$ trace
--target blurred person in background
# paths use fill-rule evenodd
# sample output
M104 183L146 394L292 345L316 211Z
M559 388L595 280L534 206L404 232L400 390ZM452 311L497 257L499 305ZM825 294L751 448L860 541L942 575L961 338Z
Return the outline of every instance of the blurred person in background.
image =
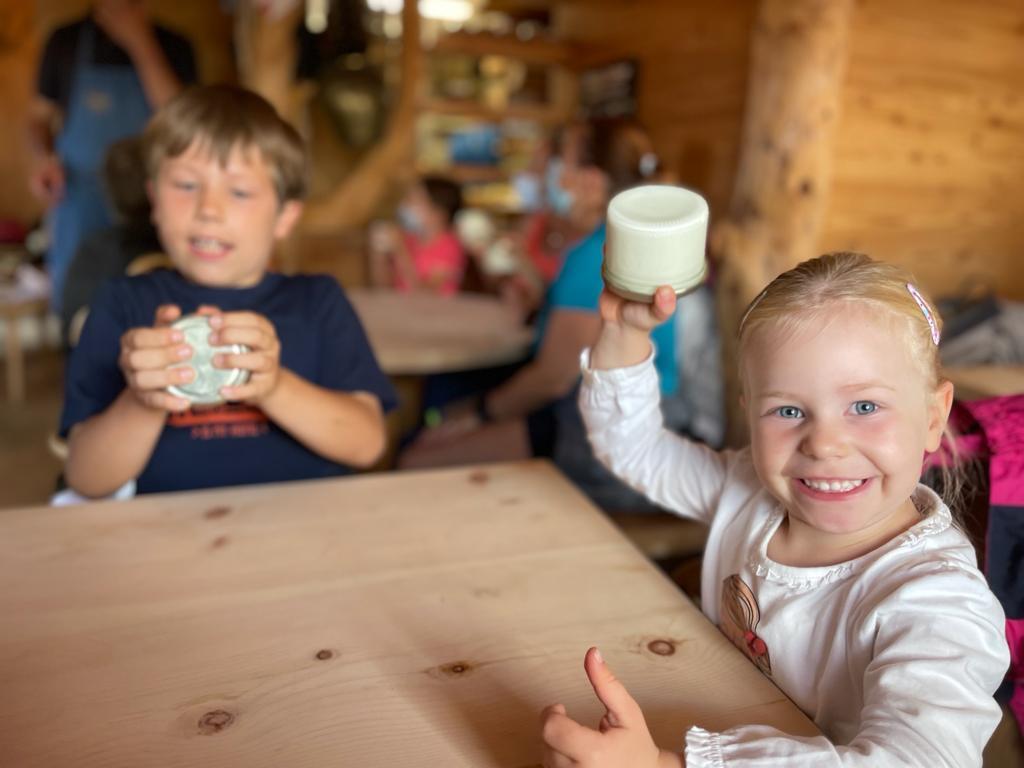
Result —
M50 239L46 262L52 284L51 305L60 314L66 271L81 241L88 235L113 223L100 180L100 166L110 145L118 139L141 132L152 112L197 78L192 46L182 37L152 23L141 0L96 0L86 17L54 31L45 44L39 70L36 95L29 116L29 136L33 160L29 183L33 194L48 208Z
M102 173L104 189L114 216L114 225L96 231L84 238L74 255L67 272L61 305L61 315L64 337L74 344L76 333L72 332L72 323L78 311L88 306L97 290L107 279L124 275L127 268L138 257L149 254L161 254L163 249L151 219L151 207L146 188L146 172L141 137L133 136L115 142L106 153Z
M427 176L409 186L398 208L396 222L377 222L371 226L369 235L371 284L379 288L392 288L401 292L426 291L444 295L453 295L460 289L465 274L467 257L454 231L454 219L462 204L460 188L454 182L437 177Z
M575 401L580 377L580 353L596 341L600 326L597 302L603 287L601 272L605 234L605 210L611 197L622 190L657 179L657 161L649 137L637 123L623 120L604 120L570 126L563 141L556 174L550 176L547 193L552 209L564 211L565 220L577 231L590 233L567 250L560 271L548 291L537 318L537 339L532 359L500 385L482 394L475 402L452 405L439 425L425 430L399 455L400 468L415 468L522 459L533 456L550 458L598 504L607 511L648 508L649 504L602 468L591 452ZM674 395L677 385L674 324L667 323L655 330L656 364L664 397Z

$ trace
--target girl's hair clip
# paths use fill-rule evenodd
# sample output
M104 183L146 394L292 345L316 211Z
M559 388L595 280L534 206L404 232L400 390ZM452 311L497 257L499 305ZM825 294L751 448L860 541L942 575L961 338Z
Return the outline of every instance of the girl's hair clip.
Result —
M940 342L940 332L936 321L930 308L925 300L918 291L913 284L907 282L906 286L910 294L921 310L929 326L934 344L938 346Z

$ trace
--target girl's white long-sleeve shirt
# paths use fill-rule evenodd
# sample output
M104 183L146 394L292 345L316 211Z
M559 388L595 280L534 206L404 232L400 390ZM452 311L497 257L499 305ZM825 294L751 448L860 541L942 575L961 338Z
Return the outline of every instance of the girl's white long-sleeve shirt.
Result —
M702 611L817 724L826 737L793 737L768 726L752 724L712 733L695 726L686 733L687 768L836 766L950 768L980 766L983 749L1001 717L993 697L1009 663L1002 609L976 566L975 554L965 535L952 524L949 510L932 490L919 485L913 497L922 521L876 550L851 561L827 567L791 567L771 561L767 545L785 513L756 477L748 450L716 452L662 428L657 376L650 359L633 367L596 371L589 368L589 349L581 357L583 382L578 403L595 453L609 469L662 507L710 526L702 567Z

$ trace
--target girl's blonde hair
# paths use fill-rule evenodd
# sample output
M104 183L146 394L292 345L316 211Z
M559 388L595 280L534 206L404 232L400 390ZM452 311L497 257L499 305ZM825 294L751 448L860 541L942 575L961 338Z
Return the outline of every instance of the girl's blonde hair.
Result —
M930 387L934 390L942 379L936 337L941 332L942 322L932 303L920 290L909 273L894 265L876 261L864 254L849 252L833 252L805 261L775 278L747 308L739 326L739 344L741 360L756 330L766 325L794 331L822 317L838 303L854 304L887 313L901 324L906 332L904 340L909 352L924 374ZM924 306L918 304L914 292L922 299ZM932 325L937 333L933 338Z
M148 179L155 179L164 160L182 155L196 141L224 166L234 148L257 149L270 171L279 203L304 199L306 192L307 161L303 140L292 126L280 116L270 103L254 92L235 86L220 84L187 88L166 104L150 121L143 134L143 149Z
M864 254L851 252L832 252L804 262L776 277L748 307L739 325L739 353L741 363L757 330L769 325L784 332L795 332L816 321L825 321L827 313L838 303L858 306L887 315L904 331L903 338L893 342L903 344L923 375L930 391L934 391L943 380L938 345L943 323L932 302L917 285L911 274L898 266L876 261ZM945 501L954 512L964 499L965 485L970 469L961 462L953 432L947 424L936 464Z

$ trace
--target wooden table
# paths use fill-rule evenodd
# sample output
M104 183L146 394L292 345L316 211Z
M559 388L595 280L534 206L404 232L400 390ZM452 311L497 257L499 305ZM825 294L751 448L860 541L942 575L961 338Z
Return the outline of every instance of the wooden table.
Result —
M600 711L582 672L583 652L596 643L643 706L658 742L680 747L688 723L719 729L745 722L769 723L794 733L814 734L814 726L766 679L553 468L544 461L427 473L377 474L357 478L155 496L76 507L0 511L0 765L23 767L332 766L523 768L539 762L538 713L545 704L562 700L573 714L595 724Z
M959 400L972 400L1024 393L1024 365L985 365L983 366L971 366L951 367L944 369L944 374L954 383L955 395Z
M22 402L25 398L25 376L24 359L20 335L20 321L25 317L43 317L48 309L48 299L37 297L24 297L16 291L0 288L0 319L5 320L5 347L6 395L9 402Z
M386 373L394 375L424 375L498 366L519 361L527 356L533 332L521 324L513 312L493 296L462 294L446 297L422 293L404 294L386 290L355 289L346 291L365 328L379 363Z

